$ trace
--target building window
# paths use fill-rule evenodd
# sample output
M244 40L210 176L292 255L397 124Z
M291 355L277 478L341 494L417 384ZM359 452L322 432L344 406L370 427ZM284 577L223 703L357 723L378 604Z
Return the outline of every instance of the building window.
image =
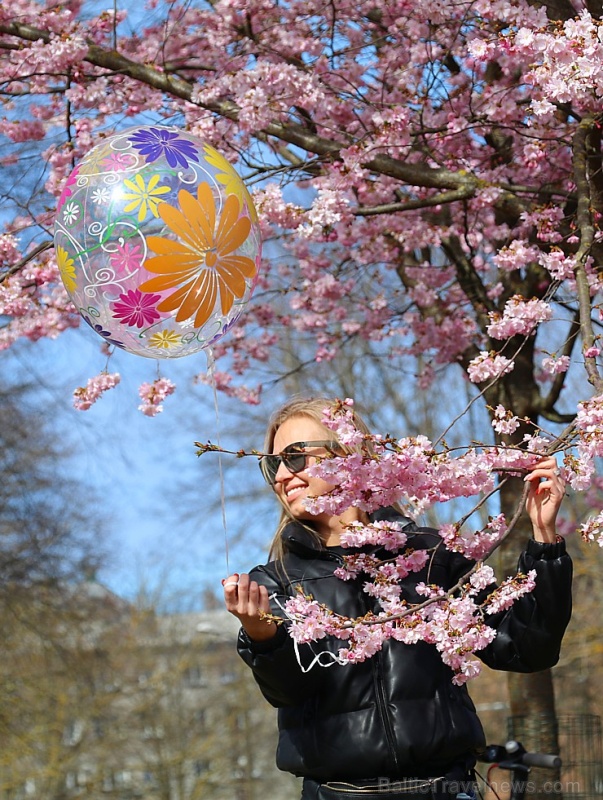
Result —
M203 677L201 668L198 666L190 666L184 671L183 676L184 684L189 687L197 687L204 686L206 682Z

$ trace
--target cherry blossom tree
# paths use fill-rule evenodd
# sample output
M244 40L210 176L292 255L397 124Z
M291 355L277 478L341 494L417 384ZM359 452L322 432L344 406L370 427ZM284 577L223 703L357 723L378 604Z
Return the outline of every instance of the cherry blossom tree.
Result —
M528 453L564 452L564 476L577 491L589 486L602 445L603 383L600 354L601 283L603 31L598 0L466 0L420 4L406 0L290 0L150 1L139 15L119 6L96 13L91 5L76 0L58 5L22 0L5 0L0 11L0 125L5 231L0 237L0 347L7 348L20 339L54 337L80 322L62 287L50 237L56 200L77 160L111 131L146 121L179 126L207 141L237 165L253 193L268 252L258 287L241 323L214 347L212 380L222 392L258 404L263 383L277 381L288 369L276 355L284 339L298 347L295 368L332 362L362 339L380 361L414 371L417 390L445 393L445 375L451 364L461 368L490 412L497 458L519 469ZM442 441L388 443L411 464L428 463L424 502L431 503L454 478L471 494L488 488L494 464L491 450L453 456ZM482 534L495 540L509 526L522 536L526 527L515 519L519 480L511 478L500 483L501 516ZM524 705L523 691L536 711L552 713L552 685L523 677L514 702ZM142 411L153 416L175 387L164 378L141 387ZM107 370L76 391L76 404L83 410L120 378ZM603 518L596 515L584 523L584 536L602 542ZM441 531L448 545L459 546L458 526ZM507 573L516 542L502 548ZM489 576L478 570L471 579L480 588ZM408 497L410 484L402 482L395 490Z

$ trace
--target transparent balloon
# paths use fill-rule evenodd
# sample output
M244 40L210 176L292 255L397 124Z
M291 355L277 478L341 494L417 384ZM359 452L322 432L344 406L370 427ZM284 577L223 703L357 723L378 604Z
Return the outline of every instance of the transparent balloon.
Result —
M106 342L138 355L153 358L171 358L189 355L215 343L235 324L247 305L257 282L261 256L261 240L257 214L247 188L231 164L211 146L181 130L157 125L132 128L111 136L91 150L73 170L59 199L54 232L55 251L64 286L81 316Z

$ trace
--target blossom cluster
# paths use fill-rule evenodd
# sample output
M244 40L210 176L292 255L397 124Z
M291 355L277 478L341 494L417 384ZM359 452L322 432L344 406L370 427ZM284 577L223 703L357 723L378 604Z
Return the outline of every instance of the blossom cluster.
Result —
M237 398L248 405L258 405L260 401L261 391L261 386L251 388L239 385L233 385L233 378L231 374L218 370L211 370L204 374L200 374L196 376L196 382L209 385L228 396Z
M580 532L583 539L588 542L594 541L602 547L603 547L603 511L598 514L593 516L580 525Z
M483 559L491 553L503 539L507 531L506 519L502 513L489 519L486 525L480 531L471 531L461 528L458 524L450 523L444 525L439 529L439 533L448 549L461 553L475 560Z
M146 416L152 417L163 411L163 402L166 397L174 393L176 386L172 381L166 378L158 378L152 383L143 383L139 389L139 395L143 402L137 408Z
M353 522L349 524L341 535L341 544L345 547L361 547L365 545L379 545L388 550L399 550L406 544L407 538L401 523L384 520L365 525L358 522Z
M487 329L488 334L494 339L505 339L519 334L526 335L533 333L536 327L542 322L551 319L552 311L550 305L543 301L535 298L528 300L518 295L516 295L507 302L501 315L497 312L491 314L491 322Z
M535 114L539 116L554 114L559 103L572 103L583 112L589 110L599 111L599 101L603 94L603 36L600 20L595 20L587 10L583 9L576 19L568 19L558 32L537 31L524 27L520 28L511 40L512 51L519 57L531 59L533 66L528 75L531 82L540 89L540 96L532 101L532 107Z
M379 651L389 639L408 644L424 641L434 645L452 673L452 681L459 686L480 673L480 664L473 656L493 641L497 631L488 624L488 616L502 612L535 587L536 573L532 571L526 575L518 574L490 590L494 582L493 569L477 563L462 585L446 592L440 587L419 582L416 589L426 600L412 604L400 598L399 575L395 574L397 560L380 563L374 558L367 559L365 553L354 556L354 570L345 579L358 579L364 563L370 578L367 594L377 599L373 610L359 619L351 619L337 613L300 591L285 602L282 608L290 634L298 645L321 641L327 637L344 641L346 645L314 655L308 669L317 664L324 666L334 662L342 664L362 662ZM423 552L415 561L411 571L421 571L429 561L429 552ZM407 562L413 555L401 556Z
M578 433L578 441L573 455L567 458L563 472L566 479L573 489L580 491L587 490L593 479L596 469L595 459L603 454L603 395L597 395L586 401L578 403L575 425ZM603 545L603 539L595 537L599 544ZM587 540L595 540L590 535Z
M481 383L489 380L496 379L512 371L514 367L514 362L507 357L489 352L482 351L479 355L472 359L468 366L467 374L471 382L476 383Z
M103 393L113 388L120 383L121 379L119 373L109 373L103 370L100 374L89 379L85 387L79 387L73 391L73 405L78 410L87 410L101 397Z
M520 424L519 419L503 406L500 403L493 411L492 427L501 435L511 435L519 428Z
M521 471L529 468L537 461L544 442L537 436L526 437L526 449L490 447L468 448L464 454L454 457L448 452L436 452L431 441L423 436L395 439L356 432L354 439L354 451L346 455L334 456L309 467L308 472L325 480L334 487L330 492L318 497L307 498L304 503L311 513L338 514L353 506L368 512L397 503L402 503L407 514L414 518L435 503L445 502L457 497L468 497L491 491L494 487L494 476L497 471ZM349 408L341 412L336 409L324 412L335 435L351 438Z

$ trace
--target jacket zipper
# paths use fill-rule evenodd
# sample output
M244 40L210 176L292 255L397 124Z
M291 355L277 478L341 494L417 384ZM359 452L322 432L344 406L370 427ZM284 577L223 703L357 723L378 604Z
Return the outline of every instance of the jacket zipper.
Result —
M390 759L394 767L394 774L399 774L399 764L396 749L396 739L387 705L386 697L383 686L382 673L382 655L380 651L371 658L372 673L376 699L376 705L383 727L389 751ZM338 554L319 551L312 556L334 561L343 564L343 558ZM360 606L366 612L369 610L364 593L361 589L359 593Z
M373 676L377 702L377 706L382 722L392 762L395 769L395 774L398 774L399 768L399 764L395 744L396 744L395 735L388 708L382 680L382 657L380 652L372 656Z
M388 707L383 684L382 653L379 651L372 656L371 661L373 680L375 691L377 709L382 723L389 751L390 759L394 767L394 774L399 774L399 763L396 750L396 739ZM364 611L369 611L365 593L361 592L359 596L360 604Z

